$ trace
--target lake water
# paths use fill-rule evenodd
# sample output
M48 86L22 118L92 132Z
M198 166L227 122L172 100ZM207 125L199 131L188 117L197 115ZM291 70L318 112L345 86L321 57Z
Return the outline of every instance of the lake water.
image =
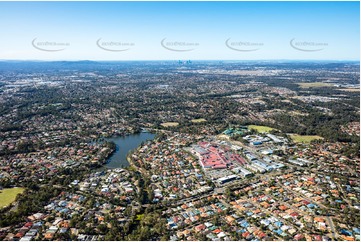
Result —
M155 138L155 134L144 132L142 132L142 133L116 137L108 138L105 140L112 141L116 144L116 150L111 156L108 161L108 163L104 166L107 168L115 168L128 167L129 163L126 158L127 154L132 150L135 149L140 146L142 142L149 140L151 140Z

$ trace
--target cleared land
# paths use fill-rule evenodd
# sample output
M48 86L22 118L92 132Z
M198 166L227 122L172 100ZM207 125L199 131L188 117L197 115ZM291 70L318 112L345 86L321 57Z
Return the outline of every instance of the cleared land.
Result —
M17 195L22 193L22 192L26 189L17 187L15 188L11 188L0 190L0 208L5 207L9 205L13 202L15 201Z
M267 126L250 125L249 126L248 124L248 129L254 129L258 131L259 133L268 132L275 129L272 128Z
M320 136L314 135L303 135L291 134L289 135L294 142L299 143L309 143L314 140L320 139L324 139Z
M179 125L179 123L175 122L165 122L167 123L162 123L161 126L166 127L174 127Z
M320 87L329 87L333 86L333 84L320 82L311 82L309 83L297 83L301 88L305 88Z
M191 122L196 123L206 122L207 120L203 118L198 118L200 119L192 119Z
M230 137L227 135L223 134L219 134L218 136L217 134L217 139L222 140L228 140L226 141L230 140Z

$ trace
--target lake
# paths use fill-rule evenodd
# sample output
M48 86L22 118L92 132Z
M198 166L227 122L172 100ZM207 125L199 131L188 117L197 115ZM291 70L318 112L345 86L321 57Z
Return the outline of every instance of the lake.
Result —
M142 132L142 133L127 135L128 136L123 136L108 138L105 140L114 142L116 145L116 151L110 156L106 165L104 166L107 168L115 168L128 167L129 163L126 158L127 155L131 150L135 149L140 146L142 142L149 140L151 140L155 138L155 134L150 133L146 132Z

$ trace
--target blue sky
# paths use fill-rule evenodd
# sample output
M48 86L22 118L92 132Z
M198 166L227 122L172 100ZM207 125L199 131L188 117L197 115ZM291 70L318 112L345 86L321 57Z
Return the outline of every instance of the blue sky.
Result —
M319 60L359 60L360 46L360 29L359 2L0 2L0 59L45 60L177 60L268 60L272 59ZM61 50L59 51L43 51L45 50ZM108 51L110 50L126 50L124 51ZM228 47L225 43L228 38Z

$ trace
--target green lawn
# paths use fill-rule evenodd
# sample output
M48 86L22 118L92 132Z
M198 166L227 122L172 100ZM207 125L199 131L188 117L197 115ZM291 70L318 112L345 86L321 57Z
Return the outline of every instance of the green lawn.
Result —
M248 125L248 129L254 129L258 131L259 133L268 132L272 130L273 130L273 128L266 126L250 125Z
M294 142L299 143L309 143L314 140L320 139L324 139L320 136L314 135L303 135L291 134L289 135Z
M17 195L22 193L25 189L23 188L17 187L15 188L11 188L0 190L0 208L1 208L5 207L9 205L13 202L15 201Z

